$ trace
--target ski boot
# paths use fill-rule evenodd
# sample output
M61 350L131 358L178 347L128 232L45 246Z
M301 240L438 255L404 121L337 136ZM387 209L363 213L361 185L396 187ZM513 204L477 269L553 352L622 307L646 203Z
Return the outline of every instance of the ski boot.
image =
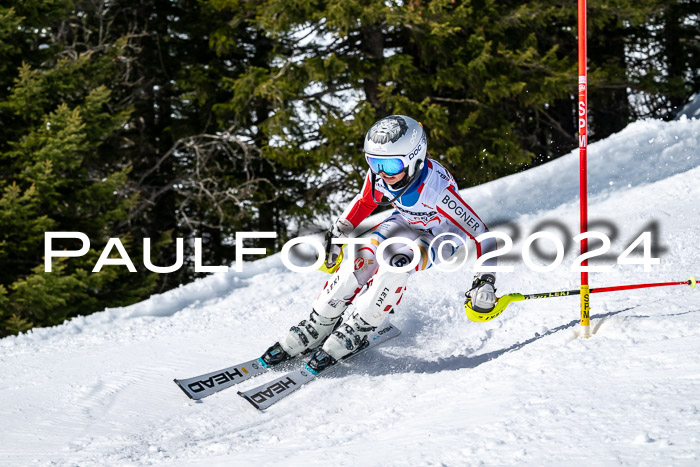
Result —
M366 324L362 319L355 315L351 318L349 323L339 326L326 341L323 346L315 351L306 365L309 370L316 374L333 365L340 359L345 358L369 345L367 335L376 328L367 326L359 327L357 322L361 321ZM338 348L338 343L344 344L344 348L340 350ZM337 354L337 358L333 357Z
M341 321L341 316L363 287L357 280L354 274L354 267L352 263L347 262L342 264L339 269L325 285L323 289L312 304L312 311L309 318L301 321L298 325L291 328L288 334L279 341L282 349L292 357L302 354L306 354L311 352L321 345Z
M338 327L325 341L322 348L329 356L338 361L348 355L361 349L367 345L367 339L369 334L386 319L387 315L400 303L409 274L403 273L380 272L373 279L372 284L366 292L358 298L356 305L357 309L348 320Z
M325 341L321 350L335 360L339 360L351 354L360 350L368 345L368 336L375 328L360 317L356 312L347 322L337 328Z
M297 325L291 327L288 333L279 343L282 350L291 357L310 352L323 343L324 341L331 333L339 322L341 317L330 318L320 315L315 311L312 311L308 320L303 320Z
M327 336L340 325L342 321L342 317L328 319L320 316L313 310L308 320L303 320L296 326L292 326L289 332L281 342L277 342L269 348L261 357L267 366L273 366L292 359L299 354L306 354L310 353L320 346Z

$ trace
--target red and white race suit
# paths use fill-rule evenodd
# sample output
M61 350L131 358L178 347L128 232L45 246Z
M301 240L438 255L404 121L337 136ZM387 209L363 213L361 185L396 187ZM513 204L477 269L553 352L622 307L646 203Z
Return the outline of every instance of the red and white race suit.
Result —
M400 304L409 276L413 273L444 261L454 254L459 246L471 239L475 241L477 257L497 249L497 244L494 238L476 242L478 236L489 231L485 224L460 196L454 179L442 165L428 158L417 180L397 199L399 192L392 190L383 180L368 173L361 193L356 196L336 222L336 226L347 234L353 230L374 211L384 195L393 202L394 211L371 231L369 238L370 243L359 246L352 261L344 260L340 267L326 283L314 302L312 316L292 328L281 344L286 352L293 356L324 341L322 350L337 360L360 345L362 337L382 324L389 313ZM388 267L379 267L377 252L383 242L396 237L402 237L411 241L418 247L416 252L405 241L389 242L381 255ZM338 320L354 301L357 310L344 318L339 327L335 327ZM488 267L497 265L494 257L483 263ZM419 259L414 262L414 257L419 254ZM464 283L471 284L471 277Z
M461 244L456 236L466 243L467 239L475 240L477 257L498 247L494 237L478 243L475 238L488 231L487 226L459 194L457 184L449 171L436 161L427 159L419 178L406 193L392 203L395 211L375 228L370 236L372 244L360 249L355 264L355 274L362 285L376 272L377 267L375 255L378 245L387 238L400 236L416 241L421 251L421 259L412 272L428 268L450 257L456 250L453 246ZM399 192L390 189L379 176L372 185L372 174L368 171L361 193L354 198L340 217L342 224L350 223L354 229L375 210L383 196L393 200ZM407 245L395 244L386 249L384 258L391 266L402 266L413 260L413 252ZM496 266L496 258L484 261L484 267ZM442 250L440 257L437 250Z

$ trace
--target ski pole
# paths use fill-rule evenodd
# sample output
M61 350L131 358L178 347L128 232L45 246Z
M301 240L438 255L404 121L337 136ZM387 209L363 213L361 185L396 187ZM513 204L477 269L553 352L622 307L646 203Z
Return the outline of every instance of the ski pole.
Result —
M484 322L492 320L501 314L509 304L513 302L526 300L579 295L581 289L533 294L526 294L514 293L501 296L492 311L485 313L476 311L471 307L471 303L468 297L465 301L465 309L467 316L471 321L478 322ZM639 284L617 286L597 288L590 289L590 293L601 293L625 290L669 286L686 285L695 288L697 283L695 277L691 277L688 281Z

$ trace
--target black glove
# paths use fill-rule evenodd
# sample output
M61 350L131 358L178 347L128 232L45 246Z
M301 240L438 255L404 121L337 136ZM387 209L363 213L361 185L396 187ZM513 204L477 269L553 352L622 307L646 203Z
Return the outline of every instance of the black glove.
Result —
M471 306L474 311L481 312L490 312L494 307L496 303L495 275L491 273L483 273L475 275L471 289L466 294L467 298L471 301Z

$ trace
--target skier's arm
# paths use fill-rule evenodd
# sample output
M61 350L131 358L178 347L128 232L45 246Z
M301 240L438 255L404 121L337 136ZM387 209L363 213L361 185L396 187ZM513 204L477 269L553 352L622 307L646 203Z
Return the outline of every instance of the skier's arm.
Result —
M441 194L436 204L436 209L475 241L477 250L477 257L497 249L497 244L495 238L489 238L481 242L476 242L476 237L489 231L486 226L471 208L467 205L453 186L448 186ZM484 312L492 310L496 302L495 289L495 273L491 272L476 273L470 290L467 295L474 310ZM488 267L497 265L497 261L494 257L487 260L482 264Z
M480 242L476 242L475 238L484 233L488 232L488 228L472 209L461 197L453 186L448 186L441 194L438 199L436 205L437 211L447 218L475 241L477 250L477 257L481 257L485 253L497 250L497 243L495 238L490 238ZM496 266L497 262L496 257L487 259L484 263L484 266Z
M383 194L378 190L376 190L372 182L372 178L368 172L361 192L354 198L336 222L336 224L341 232L347 236L364 220L371 214L378 205L377 202L381 200Z
M357 226L372 213L378 205L376 202L381 200L382 194L379 190L376 190L372 182L372 178L368 171L362 190L351 202L346 208L342 215L335 221L325 238L324 248L326 253L326 267L332 269L336 264L341 251L341 245L333 243L333 238L348 237Z

